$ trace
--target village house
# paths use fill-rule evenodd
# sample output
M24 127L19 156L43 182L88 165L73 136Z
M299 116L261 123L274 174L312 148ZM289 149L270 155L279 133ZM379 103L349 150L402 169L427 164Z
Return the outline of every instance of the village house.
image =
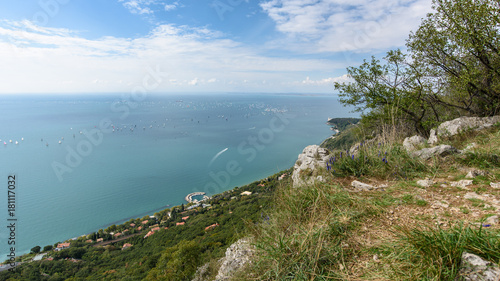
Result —
M209 226L206 227L205 230L206 231L210 230L220 225L218 223L214 223L216 224L213 224Z
M58 244L55 250L55 251L59 251L70 247L70 243L68 242L66 243L62 243Z

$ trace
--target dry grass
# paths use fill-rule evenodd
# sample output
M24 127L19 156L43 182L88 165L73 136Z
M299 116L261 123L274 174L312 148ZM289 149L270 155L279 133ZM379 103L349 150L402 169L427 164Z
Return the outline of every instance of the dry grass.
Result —
M452 249L454 259L445 260L429 245L420 250L407 239L434 239L443 245L454 245L454 239L464 233L472 243L500 235L500 225L489 226L480 233L476 231L487 217L500 212L494 200L500 200L500 189L494 189L488 184L500 180L500 166L493 162L483 163L489 159L483 155L500 155L500 130L495 129L479 132L468 132L454 140L452 144L461 150L474 141L477 145L469 156L450 156L443 159L434 158L426 163L429 167L426 177L435 181L432 186L424 188L417 185L416 181L424 176L413 179L393 179L389 177L329 177L329 184L294 189L284 185L277 194L275 213L271 214L271 220L253 228L259 250L258 260L247 272L251 280L449 280L456 274L457 254L468 246L462 244ZM475 178L472 185L462 188L451 186L450 182L464 179L469 169L482 167L488 175ZM354 192L350 186L354 179L375 185L387 184L386 188L365 192ZM482 196L482 200L465 198L466 194L474 192ZM433 261L436 265L428 265L428 260ZM486 252L477 247L478 252ZM485 234L486 238L478 236Z

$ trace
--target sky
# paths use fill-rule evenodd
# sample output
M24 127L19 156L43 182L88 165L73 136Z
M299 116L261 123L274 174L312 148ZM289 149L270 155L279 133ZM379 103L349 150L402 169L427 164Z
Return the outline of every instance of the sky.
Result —
M390 49L403 48L410 31L415 31L427 13L432 12L430 0L176 0L26 0L20 1L0 0L0 94L47 93L132 93L230 92L253 93L334 93L333 82L349 82L345 67L358 65L373 55L380 58Z

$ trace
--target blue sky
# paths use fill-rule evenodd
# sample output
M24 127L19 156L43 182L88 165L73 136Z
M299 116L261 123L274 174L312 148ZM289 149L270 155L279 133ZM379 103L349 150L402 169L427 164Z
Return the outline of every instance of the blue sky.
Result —
M0 0L0 76L2 80L0 93L80 93L129 92L143 83L153 69L161 74L161 82L148 87L147 91L164 93L195 92L333 93L333 81L347 81L345 67L359 64L363 59L375 55L381 57L387 50L402 47L410 31L417 28L422 17L431 11L431 0L180 0L176 1L150 0L62 0L14 1Z

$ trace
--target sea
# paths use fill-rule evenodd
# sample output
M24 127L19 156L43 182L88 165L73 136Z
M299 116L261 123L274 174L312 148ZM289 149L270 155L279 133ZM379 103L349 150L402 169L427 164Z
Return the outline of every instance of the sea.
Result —
M333 133L325 122L330 117L358 117L342 106L335 95L253 94L207 94L161 94L137 96L124 94L52 95L0 95L0 260L6 260L13 246L18 257L37 245L42 247L103 229L113 224L120 224L130 219L151 215L166 208L186 203L185 196L193 192L205 192L209 196L262 179L293 166L299 153L308 145L319 144Z

